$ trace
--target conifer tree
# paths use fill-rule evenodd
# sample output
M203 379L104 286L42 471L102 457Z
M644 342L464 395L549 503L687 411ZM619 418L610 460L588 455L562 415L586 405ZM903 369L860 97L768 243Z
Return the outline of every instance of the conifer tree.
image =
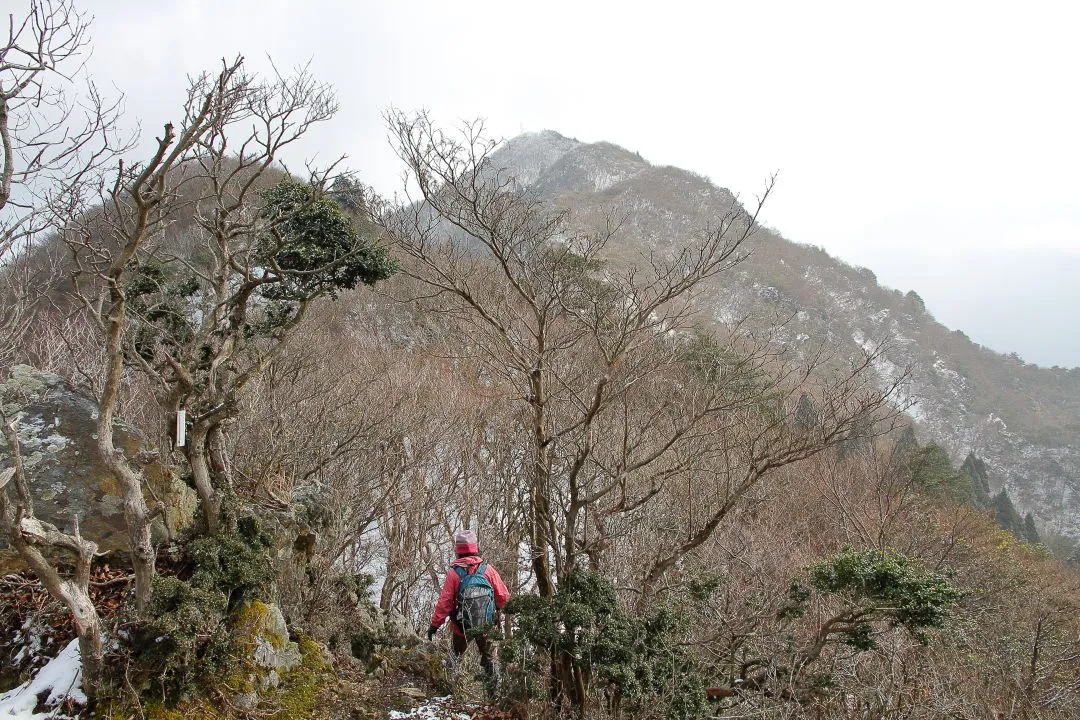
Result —
M971 450L959 470L959 473L968 477L973 485L977 504L984 507L990 504L989 474L985 462L980 459Z
M993 519L1001 528L1010 532L1020 539L1025 539L1025 527L1023 519L1015 508L1005 488L999 493L994 496L992 501Z
M1037 530L1033 514L1029 511L1024 518L1024 533L1023 538L1029 543L1033 545L1041 545L1041 539Z

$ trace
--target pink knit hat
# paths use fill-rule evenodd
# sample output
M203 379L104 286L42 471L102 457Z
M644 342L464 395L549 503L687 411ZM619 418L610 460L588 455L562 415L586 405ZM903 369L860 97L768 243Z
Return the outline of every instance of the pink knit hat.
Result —
M477 553L478 549L477 536L475 532L470 530L459 531L454 535L455 551L457 555L463 555L471 553Z

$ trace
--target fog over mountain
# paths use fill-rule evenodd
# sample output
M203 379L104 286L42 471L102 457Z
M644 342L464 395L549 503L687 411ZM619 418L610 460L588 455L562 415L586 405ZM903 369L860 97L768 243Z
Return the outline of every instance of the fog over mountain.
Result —
M215 68L223 55L244 54L253 70L309 64L316 77L334 84L342 101L341 116L286 159L297 168L313 153L325 160L344 152L364 182L389 195L399 187L400 165L384 141L386 106L430 109L443 125L484 116L493 135L506 137L550 126L588 141L610 140L657 162L693 169L749 198L772 172L779 171L779 184L762 220L798 242L819 246L850 263L872 269L885 286L921 294L938 320L995 349L1044 366L1080 366L1080 337L1067 309L1080 306L1080 287L1060 278L1080 263L1080 179L1072 170L1080 161L1080 103L1072 88L1080 50L1073 37L1078 8L1066 3L1008 6L925 3L896 8L862 3L628 3L548 3L543 10L478 0L466 10L436 1L350 5L313 0L300 12L290 5L239 0L224 4L201 0L136 4L119 0L95 0L94 52L88 63L104 89L123 91L129 116L140 120L147 143L174 112L188 75Z
M1075 310L1078 304L1076 278L1080 276L1080 255L1052 239L1054 228L1044 229L1049 242L1040 242L1038 222L1031 222L1033 237L1018 236L1015 244L1005 246L988 244L985 251L961 256L945 245L927 258L911 253L906 241L922 227L950 227L954 233L970 236L991 235L1005 226L1019 222L1006 216L997 224L977 218L943 217L932 212L899 218L887 218L866 230L866 245L840 254L841 259L873 269L881 284L904 291L914 290L922 296L935 319L951 329L961 329L975 341L1002 353L1018 353L1025 361L1049 368L1056 365L1069 368L1080 366L1080 341Z

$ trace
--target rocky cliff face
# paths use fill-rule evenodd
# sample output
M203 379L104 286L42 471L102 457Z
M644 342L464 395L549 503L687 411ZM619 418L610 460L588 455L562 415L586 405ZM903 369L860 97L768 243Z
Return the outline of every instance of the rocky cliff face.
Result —
M916 403L910 412L924 441L935 441L948 449L957 465L972 450L989 465L992 490L1006 487L1021 512L1032 511L1041 527L1080 539L1080 369L1044 369L982 347L937 323L914 291L904 293L879 286L872 271L848 266L817 248L791 242L765 228L754 239L752 255L736 269L715 279L699 300L704 319L723 324L745 318L791 353L803 353L823 342L849 356L887 342L885 354L874 368L883 383L911 368L908 398ZM579 220L587 224L613 209L625 215L623 233L608 246L613 257L627 260L645 250L663 250L687 241L730 207L732 195L705 178L678 168L653 166L638 155L608 143L584 144L549 131L521 135L502 146L492 160L559 206L571 208Z

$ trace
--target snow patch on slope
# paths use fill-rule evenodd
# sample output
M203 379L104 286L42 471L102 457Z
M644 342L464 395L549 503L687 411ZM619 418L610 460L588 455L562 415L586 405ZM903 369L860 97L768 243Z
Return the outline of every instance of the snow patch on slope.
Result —
M56 713L69 701L79 705L86 705L87 699L81 688L81 665L77 638L71 641L60 654L46 665L28 682L0 696L0 720L40 720L46 718L59 718L64 716ZM49 712L39 713L34 712L43 696L45 707L50 708Z

